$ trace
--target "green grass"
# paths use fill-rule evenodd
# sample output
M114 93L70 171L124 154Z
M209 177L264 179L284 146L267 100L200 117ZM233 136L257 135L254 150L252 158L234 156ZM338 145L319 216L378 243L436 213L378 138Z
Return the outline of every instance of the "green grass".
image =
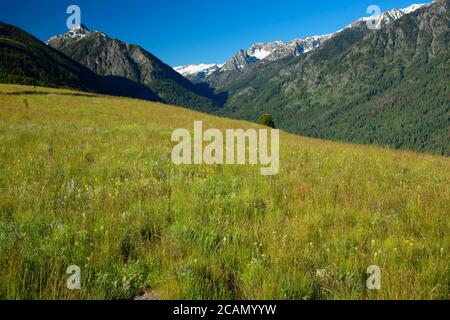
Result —
M272 178L259 175L259 166L174 166L170 159L172 130L176 128L193 128L193 120L203 120L204 126L223 129L257 127L250 123L224 119L160 104L122 98L76 94L72 91L40 88L34 90L51 94L31 94L32 87L0 85L0 299L129 299L145 292L164 299L448 299L449 269L450 160L444 157L314 140L281 133L280 173ZM382 269L382 290L369 292L365 287L367 266L376 264ZM81 269L82 288L79 292L66 289L66 267L77 264ZM322 277L316 271L326 269Z

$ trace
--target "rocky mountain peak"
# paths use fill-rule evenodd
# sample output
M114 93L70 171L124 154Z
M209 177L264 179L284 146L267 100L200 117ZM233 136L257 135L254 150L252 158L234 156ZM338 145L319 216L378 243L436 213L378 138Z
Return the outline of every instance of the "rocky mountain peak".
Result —
M46 43L47 44L60 47L64 45L78 41L92 35L97 35L104 38L108 38L107 34L97 31L91 31L88 27L83 24L79 24L74 27L63 34L57 35L49 39Z
M220 70L221 72L224 71L240 71L245 69L257 62L259 59L253 56L250 56L247 52L242 49L240 49L237 53L226 62Z
M405 15L412 13L423 7L430 5L432 3L426 3L422 4L413 4L405 8L401 9L393 9L380 13L379 15L361 18L345 28L343 29L352 28L358 26L364 23L371 21L376 29L380 28L387 25L392 22L399 19Z
M251 56L258 59L259 60L261 60L265 58L278 49L284 45L284 41L273 41L275 42L260 43L256 43L246 50L247 55Z

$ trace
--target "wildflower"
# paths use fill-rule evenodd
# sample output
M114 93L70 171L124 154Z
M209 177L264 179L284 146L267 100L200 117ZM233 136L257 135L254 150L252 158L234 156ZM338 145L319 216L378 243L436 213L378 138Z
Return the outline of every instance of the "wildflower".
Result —
M327 274L326 269L320 269L316 270L316 276L322 278L324 278L326 275Z
M122 280L122 287L124 291L128 291L130 288L130 280L127 279L125 275Z

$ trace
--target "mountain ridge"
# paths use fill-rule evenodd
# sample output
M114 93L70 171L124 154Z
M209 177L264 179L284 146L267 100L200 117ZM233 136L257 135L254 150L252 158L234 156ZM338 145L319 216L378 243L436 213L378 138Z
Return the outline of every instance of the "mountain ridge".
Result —
M112 38L100 31L90 31L85 25L79 25L63 34L51 38L47 41L48 45L60 51L88 68L97 74L103 76L117 76L125 78L147 87L158 95L161 100L170 104L182 106L204 111L210 111L216 108L215 96L205 87L195 85L158 58L140 46Z
M311 52L285 61L255 65L251 71L243 73L237 78L220 89L228 92L229 98L224 108L220 110L220 115L256 121L262 112L272 114L276 124L281 128L300 135L365 144L375 144L397 148L450 155L450 140L448 136L450 105L447 100L450 89L450 72L448 63L450 34L448 29L449 13L449 0L433 3L387 24L379 30L369 30L363 22L347 28Z
M278 40L270 42L255 43L245 50L241 49L218 69L211 73L199 75L193 72L189 73L181 73L196 82L205 81L214 86L227 81L240 72L249 68L253 65L261 61L275 61L304 54L320 46L322 43L348 28L352 28L362 23L366 23L374 18L376 22L374 27L379 28L406 15L432 3L424 3L422 4L414 4L402 9L391 9L372 17L363 17L357 20L343 28L333 33L329 34L310 36L302 38L296 38L286 43L282 41ZM254 54L258 47L263 47L259 49L266 54ZM181 70L186 66L179 66L178 69ZM192 64L189 66L198 66Z
M89 69L75 61L59 51L49 46L25 31L15 26L0 22L0 82L5 83L25 84L52 87L73 88L87 91L118 96L125 96L144 99L152 101L161 101L157 95L151 90L125 78L114 76L103 77L96 74Z

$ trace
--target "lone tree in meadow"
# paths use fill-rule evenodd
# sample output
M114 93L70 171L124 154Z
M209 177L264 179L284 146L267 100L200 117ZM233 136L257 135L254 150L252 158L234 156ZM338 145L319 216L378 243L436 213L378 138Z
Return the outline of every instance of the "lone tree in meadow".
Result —
M275 123L272 116L269 114L265 113L260 116L260 122L261 124L271 128L276 128L275 125Z

